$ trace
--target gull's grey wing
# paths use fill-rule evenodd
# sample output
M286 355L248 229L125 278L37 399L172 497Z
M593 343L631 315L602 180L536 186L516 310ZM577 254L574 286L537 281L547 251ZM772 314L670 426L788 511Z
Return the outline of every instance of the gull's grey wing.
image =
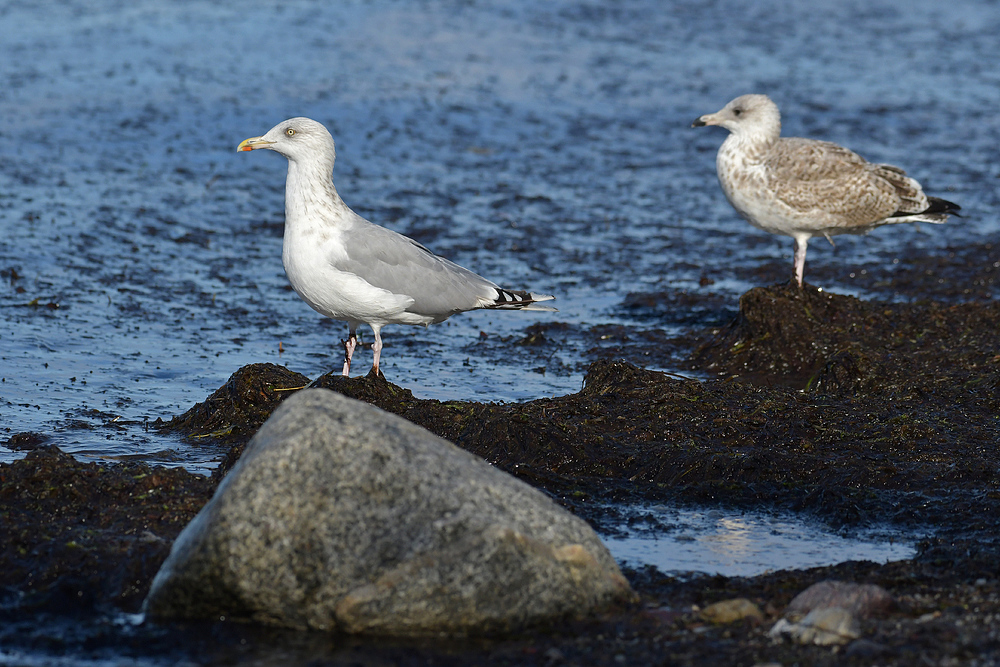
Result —
M415 301L406 311L437 318L481 307L483 300L494 300L498 295L497 286L484 278L446 259L436 255L414 240L359 218L343 235L348 259L335 262L335 268L356 274L372 285L394 293L410 296Z
M878 166L871 164L850 150L833 143L799 138L782 138L773 148L766 162L769 184L776 197L791 207L800 211L821 210L841 220L844 227L869 225L893 215L900 207L900 198L894 186L877 172Z

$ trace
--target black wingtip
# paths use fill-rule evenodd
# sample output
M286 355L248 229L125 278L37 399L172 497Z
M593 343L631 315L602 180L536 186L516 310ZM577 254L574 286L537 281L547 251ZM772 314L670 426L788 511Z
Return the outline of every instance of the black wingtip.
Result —
M543 306L536 306L537 302L554 300L554 297L550 295L538 294L520 290L510 290L502 288L497 288L498 295L493 303L481 307L493 309L518 310L557 310L554 308Z

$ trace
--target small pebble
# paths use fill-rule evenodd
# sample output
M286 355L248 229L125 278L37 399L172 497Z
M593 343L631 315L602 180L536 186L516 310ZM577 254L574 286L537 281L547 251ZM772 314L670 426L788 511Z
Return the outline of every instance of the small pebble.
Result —
M727 624L746 619L750 619L758 623L763 621L764 617L759 607L751 601L745 598L737 598L722 601L709 605L700 612L700 616L705 620L715 624Z
M889 648L883 644L864 638L859 638L849 644L846 648L844 653L847 657L867 659L877 658L889 652Z

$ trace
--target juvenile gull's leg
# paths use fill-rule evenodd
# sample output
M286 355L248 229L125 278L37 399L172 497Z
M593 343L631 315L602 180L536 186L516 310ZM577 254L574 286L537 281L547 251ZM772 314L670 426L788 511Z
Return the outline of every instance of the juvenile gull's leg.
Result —
M798 285L801 289L803 283L804 267L809 236L795 236L795 272Z

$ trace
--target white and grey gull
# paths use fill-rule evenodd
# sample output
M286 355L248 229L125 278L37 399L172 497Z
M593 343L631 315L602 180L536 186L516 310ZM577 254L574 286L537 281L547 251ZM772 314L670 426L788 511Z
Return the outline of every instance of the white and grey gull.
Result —
M862 234L882 225L913 222L942 223L961 208L955 203L925 195L920 184L901 169L892 165L871 163L848 149L830 142L802 138L780 137L781 121L778 106L764 94L738 96L718 112L699 117L691 126L719 125L730 132L717 153L717 174L726 197L739 214L755 226L770 233L791 236L795 241L795 277L801 288L808 240L815 236L823 236L832 243L832 236L840 234Z
M292 288L309 305L324 316L348 322L349 334L344 343L345 357L343 374L348 376L357 342L356 327L365 322L374 333L372 374L378 375L382 347L381 328L388 324L426 325L443 321L454 314L477 309L555 311L537 302L552 300L553 296L503 288L465 268L435 254L412 239L363 219L343 202L332 181L336 145L328 130L319 122L302 117L285 120L260 137L252 137L238 144L238 152L269 148L288 159L285 195L285 222L282 253L283 266Z

